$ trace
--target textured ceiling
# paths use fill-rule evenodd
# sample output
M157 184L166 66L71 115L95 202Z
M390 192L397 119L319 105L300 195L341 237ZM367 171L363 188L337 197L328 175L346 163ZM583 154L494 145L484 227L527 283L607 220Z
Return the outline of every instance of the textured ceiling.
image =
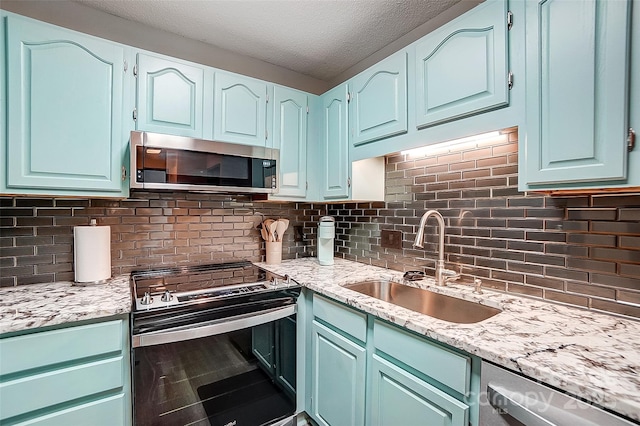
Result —
M461 0L75 0L81 3L117 16L271 63L310 76L327 81L434 17Z

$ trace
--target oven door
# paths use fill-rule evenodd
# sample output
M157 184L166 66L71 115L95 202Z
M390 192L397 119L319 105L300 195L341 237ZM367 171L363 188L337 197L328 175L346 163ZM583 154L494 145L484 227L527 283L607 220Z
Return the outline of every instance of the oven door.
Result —
M296 304L259 311L172 327L136 334L135 317L133 343L134 417L136 425L201 425L230 426L274 424L290 418L296 413L295 385L296 381Z

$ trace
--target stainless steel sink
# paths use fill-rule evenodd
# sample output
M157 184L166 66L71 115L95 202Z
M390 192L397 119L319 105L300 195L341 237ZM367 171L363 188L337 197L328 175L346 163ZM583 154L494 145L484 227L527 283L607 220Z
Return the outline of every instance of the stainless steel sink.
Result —
M409 286L394 282L382 280L372 280L344 285L345 288L427 315L441 320L463 324L476 323L497 315L501 310L491 307L418 288Z

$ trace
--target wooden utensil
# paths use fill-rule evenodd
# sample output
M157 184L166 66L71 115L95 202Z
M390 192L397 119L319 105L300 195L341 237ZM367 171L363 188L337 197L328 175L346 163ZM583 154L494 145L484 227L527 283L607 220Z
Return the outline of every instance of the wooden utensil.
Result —
M271 219L266 219L262 224L262 228L267 231L266 232L266 238L263 234L264 241L274 241L270 238L272 237L271 226L275 220ZM275 233L275 228L274 231Z
M281 219L280 219L276 222L276 226L277 240L281 242L285 231L287 228L288 224L287 224Z

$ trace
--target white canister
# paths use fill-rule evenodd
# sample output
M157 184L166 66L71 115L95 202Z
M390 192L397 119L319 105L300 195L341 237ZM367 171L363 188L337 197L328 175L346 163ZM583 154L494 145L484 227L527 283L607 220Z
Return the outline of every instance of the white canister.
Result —
M320 217L318 228L318 238L317 242L318 246L318 260L321 265L334 265L334 250L335 228L335 218L328 216Z

